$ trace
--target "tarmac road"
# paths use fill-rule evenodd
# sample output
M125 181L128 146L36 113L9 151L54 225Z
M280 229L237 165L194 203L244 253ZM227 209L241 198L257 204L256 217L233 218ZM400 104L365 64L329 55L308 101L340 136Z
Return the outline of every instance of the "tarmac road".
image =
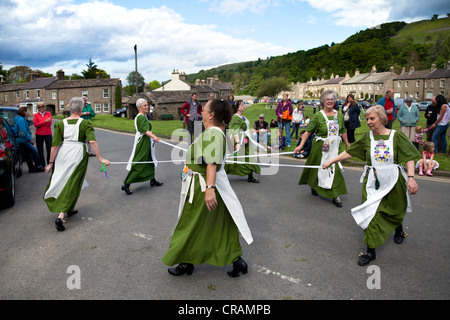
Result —
M276 175L260 175L261 184L249 184L244 177L229 176L230 181L242 204L254 239L250 246L242 238L243 257L249 265L249 273L234 279L227 276L226 271L232 267L196 266L192 276L172 277L161 260L169 244L168 237L175 224L179 202L181 164L161 163L156 170L156 178L165 184L161 187L150 188L148 182L132 185L133 195L129 196L119 189L126 174L125 165L112 165L107 168L108 180L100 170L100 163L91 156L86 178L90 185L82 191L77 206L79 213L66 220L66 231L58 233L53 225L57 215L49 212L42 198L50 174L28 173L24 164L24 175L17 180L15 207L0 210L0 299L19 300L29 299L88 300L95 299L110 300L309 300L446 300L450 299L448 270L450 237L448 231L450 227L448 190L450 179L443 177L418 177L419 193L412 197L413 213L408 214L404 222L405 231L410 236L400 245L394 244L392 237L381 247L377 248L377 259L364 268L357 265L358 253L365 250L362 229L356 225L350 213L351 208L361 203L360 168L346 168L345 173L348 194L341 196L344 208L336 208L329 199L311 196L309 187L297 185L302 168L281 167ZM128 161L134 136L97 129L96 134L103 156L111 161ZM172 150L168 145L157 144L157 156L159 160L170 159ZM303 164L303 161L284 156L280 161L287 164Z

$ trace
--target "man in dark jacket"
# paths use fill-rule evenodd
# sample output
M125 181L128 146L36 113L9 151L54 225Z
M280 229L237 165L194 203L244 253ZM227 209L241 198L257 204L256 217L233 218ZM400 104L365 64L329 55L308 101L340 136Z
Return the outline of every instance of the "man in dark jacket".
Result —
M192 93L191 98L191 99L184 104L181 108L181 113L185 116L185 120L187 125L187 129L189 133L190 142L191 144L194 139L194 125L197 120L199 120L199 118L202 112L202 106L198 100L197 97L197 93Z

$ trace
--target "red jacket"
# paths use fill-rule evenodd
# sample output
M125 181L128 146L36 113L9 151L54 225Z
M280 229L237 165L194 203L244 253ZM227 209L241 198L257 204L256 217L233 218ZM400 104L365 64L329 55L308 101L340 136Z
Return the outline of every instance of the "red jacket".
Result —
M52 123L52 117L50 112L46 111L43 117L39 112L38 112L34 114L33 119L34 126L36 127L35 134L38 135L52 135L51 125ZM47 119L51 119L50 120L49 122L44 121Z
M185 122L187 123L188 121L188 117L185 115L189 114L190 108L190 104L192 101L192 99L188 100L190 101L185 102L183 106L182 106L180 110L181 112L185 117ZM198 107L197 108L197 112L198 116L200 116L202 112L202 106L197 98Z

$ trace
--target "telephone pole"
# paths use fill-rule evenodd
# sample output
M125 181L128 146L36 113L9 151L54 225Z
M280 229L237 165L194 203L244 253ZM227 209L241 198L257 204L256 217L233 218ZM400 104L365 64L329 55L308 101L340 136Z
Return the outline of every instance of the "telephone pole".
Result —
M135 81L136 91L136 95L138 92L138 77L137 60L137 45L134 46L135 56Z

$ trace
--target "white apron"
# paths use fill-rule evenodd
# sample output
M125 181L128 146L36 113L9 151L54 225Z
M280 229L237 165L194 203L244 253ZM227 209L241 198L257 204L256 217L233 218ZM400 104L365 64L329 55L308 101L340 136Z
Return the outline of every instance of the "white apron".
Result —
M66 118L63 120L64 126L64 139L62 144L59 149L57 156L56 156L54 165L57 170L54 170L49 187L44 196L44 199L53 198L58 198L72 174L83 158L85 151L83 147L85 144L78 141L80 123L84 119L80 118L75 125L69 125ZM89 185L86 180L83 181L82 190Z
M134 157L136 148L142 137L145 136L145 133L140 133L138 129L137 123L137 119L139 116L143 116L143 115L139 113L135 118L134 124L136 133L135 134L135 138L133 147L132 152L126 167L126 170L130 172L132 164ZM157 166L157 161L155 157L155 143L154 139L150 138L152 160L154 163L155 169Z
M321 112L325 119L328 129L327 138L316 136L316 141L320 140L323 141L322 152L321 165L333 159L338 155L339 151L339 147L341 139L339 133L339 125L337 115L337 111L335 111L335 115L333 120L329 120L325 114L323 110L319 112ZM328 168L324 169L320 168L318 170L318 186L325 189L331 189L333 184L335 173L335 164L333 164ZM340 162L338 165L341 166Z
M356 222L362 229L366 230L375 215L378 207L383 197L387 195L393 188L397 182L399 174L399 167L406 183L408 177L402 166L394 163L394 152L393 143L395 130L391 130L390 136L388 141L381 140L377 141L374 140L372 131L370 132L371 146L371 166L365 166L363 174L361 176L360 182L362 183L368 172L368 177L366 186L367 200L362 204L352 209L351 212ZM409 195L407 190L407 212L411 212L411 205Z
M244 146L244 139L247 138L249 142L250 142L255 146L256 150L260 150L267 151L266 147L265 149L261 144L260 145L257 141L253 140L250 132L250 124L247 118L242 119L244 120L247 126L247 129L244 131L240 133L240 143L241 147ZM236 116L241 117L237 114L234 115Z
M230 184L226 173L224 169L225 165L225 159L224 157L221 169L216 174L216 183L215 181L216 188L230 213L240 233L247 243L250 245L253 241L252 235L246 220L243 209L235 193ZM194 184L195 180L193 176L197 175L199 180L202 192L206 192L206 182L202 175L189 169L188 174L183 175L179 209L177 222L175 228L180 220L188 192L189 192L189 203L192 204L194 196ZM224 135L223 131L217 127L211 127L210 130L212 129L219 130Z

